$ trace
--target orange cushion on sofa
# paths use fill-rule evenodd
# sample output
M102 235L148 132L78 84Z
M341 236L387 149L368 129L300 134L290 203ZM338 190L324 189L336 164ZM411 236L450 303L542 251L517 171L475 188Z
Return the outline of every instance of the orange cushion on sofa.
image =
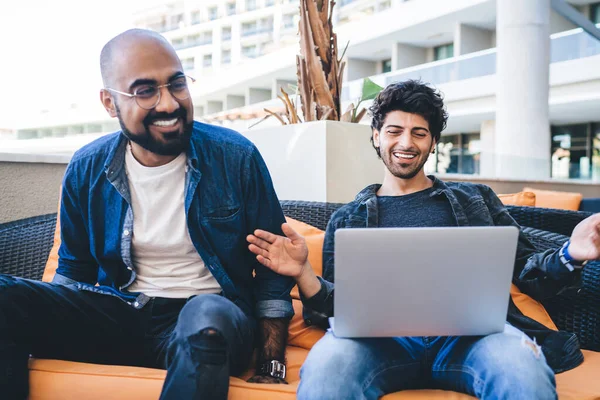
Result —
M135 400L158 399L166 371L148 368L100 365L52 360L30 359L29 367L30 373L30 400L77 400L81 399L92 400L108 399L117 400ZM230 377L229 400L260 400L264 399L281 400L295 400L300 367L309 351L289 346L286 353L289 385L261 384L252 384L244 381L254 373L250 369L240 378ZM600 400L600 382L597 378L600 368L600 353L584 350L584 361L582 365L572 370L556 375L557 391L560 400ZM470 396L441 390L409 390L386 395L381 400L409 400L426 399L454 400L474 399Z
M295 314L290 322L288 329L288 344L294 346L305 349L310 350L314 345L319 340L324 336L325 331L315 326L307 326L304 320L302 313L303 308L300 300L294 299L292 301Z
M309 252L308 259L316 275L322 276L322 251L325 232L313 226L286 216L287 223L299 234L305 238ZM295 286L292 291L292 297L295 299L300 299L297 286Z
M536 205L536 195L531 192L523 191L525 192L521 192L512 194L498 194L499 199L501 200L504 205L523 206L532 206L532 207Z
M583 197L581 193L571 192L566 192L542 190L526 187L522 190L535 193L536 199L535 205L538 207L560 209L577 211L579 209L581 201Z
M545 309L543 305L529 296L523 293L513 284L511 284L511 297L516 306L525 316L535 320L550 329L555 330L559 330Z

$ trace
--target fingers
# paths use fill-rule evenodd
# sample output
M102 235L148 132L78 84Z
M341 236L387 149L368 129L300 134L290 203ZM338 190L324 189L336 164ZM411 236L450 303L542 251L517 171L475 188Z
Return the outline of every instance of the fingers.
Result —
M257 237L253 235L248 235L247 237L247 241L252 244L262 249L267 250L269 249L270 243Z
M251 252L257 255L263 256L264 258L268 258L269 254L269 252L268 251L257 246L253 244L250 244L249 247L248 247Z
M258 229L254 231L254 236L255 236L269 243L273 243L277 238L278 236L272 233L262 230Z
M270 260L260 255L257 255L256 260L257 258L257 261L266 267L270 269L274 269L272 268L272 264Z

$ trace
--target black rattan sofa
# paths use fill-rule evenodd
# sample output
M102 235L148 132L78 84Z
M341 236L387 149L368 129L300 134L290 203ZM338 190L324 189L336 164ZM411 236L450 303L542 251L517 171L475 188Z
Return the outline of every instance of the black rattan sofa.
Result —
M53 242L53 237L56 221L56 213L6 223L0 226L0 273L9 274L37 280L41 279L44 267ZM582 347L589 350L600 351L600 262L592 262L587 265L583 273L583 286L579 289L569 291L554 299L545 303L546 308L554 321L560 329L576 333L579 337ZM590 213L528 207L508 206L509 212L523 228L524 232L540 251L549 248L556 248L562 245L578 222L591 215ZM286 215L324 230L331 215L342 204L298 201L282 201L283 210Z

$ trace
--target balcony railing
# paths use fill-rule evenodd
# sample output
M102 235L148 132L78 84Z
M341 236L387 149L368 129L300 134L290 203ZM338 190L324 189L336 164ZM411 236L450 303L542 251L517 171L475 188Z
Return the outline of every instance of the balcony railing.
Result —
M265 27L260 27L243 30L242 31L240 36L245 37L273 31L273 27L272 26L269 26Z
M497 48L486 50L433 62L369 77L374 82L384 87L394 82L412 79L418 79L435 85L496 74L496 60ZM551 63L559 62L600 55L600 42L579 28L573 30L551 35ZM345 83L343 88L342 95L343 101L359 98L361 93L363 78Z
M198 40L194 41L175 44L173 46L176 50L180 50L188 48L195 47L212 44L212 38L208 39Z

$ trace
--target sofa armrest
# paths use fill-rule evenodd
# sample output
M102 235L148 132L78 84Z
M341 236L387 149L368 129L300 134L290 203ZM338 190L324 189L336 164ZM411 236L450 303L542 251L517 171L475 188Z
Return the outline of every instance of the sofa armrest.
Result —
M54 232L56 224L56 214L48 214L6 223L0 225L0 273L12 275L30 279L41 280L48 256L53 243Z
M567 236L570 236L575 226L584 219L593 214L592 213L580 211L574 211L535 207L507 206L507 209L511 215L517 222L521 226L534 228Z
M596 351L600 351L600 262L590 262L582 271L581 287L567 290L555 297L543 302L544 306L559 329L577 334L582 348ZM552 248L559 248L568 237L562 235L526 227L522 230L538 251L542 251Z

